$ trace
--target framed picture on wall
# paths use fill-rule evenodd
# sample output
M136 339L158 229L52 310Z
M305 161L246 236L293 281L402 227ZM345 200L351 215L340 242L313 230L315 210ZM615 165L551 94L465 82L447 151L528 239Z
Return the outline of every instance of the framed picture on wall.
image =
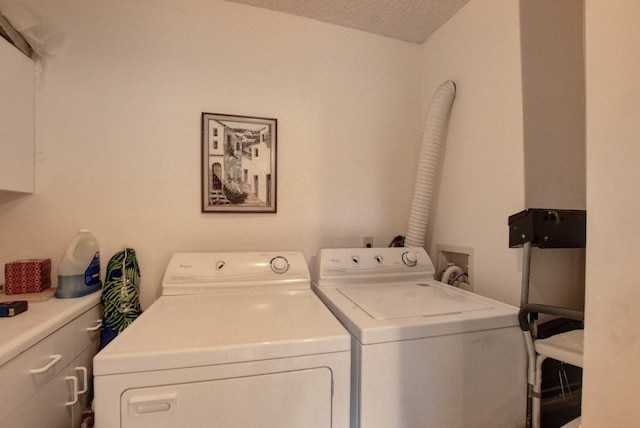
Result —
M276 197L277 119L210 113L202 113L202 213L219 212L276 213Z

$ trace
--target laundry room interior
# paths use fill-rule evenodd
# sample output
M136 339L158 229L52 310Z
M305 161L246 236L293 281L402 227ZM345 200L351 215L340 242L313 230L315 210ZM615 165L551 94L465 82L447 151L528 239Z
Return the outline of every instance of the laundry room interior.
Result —
M630 1L599 2L594 0L471 0L454 2L456 10L421 40L405 40L367 28L355 28L233 1L215 0L114 0L106 3L75 0L0 0L0 12L14 10L41 45L35 70L35 184L32 192L0 191L0 264L22 259L50 258L55 273L67 244L79 229L88 228L98 238L103 263L126 245L135 249L140 268L140 301L144 310L160 297L162 276L172 255L179 252L301 251L312 269L319 249L359 247L371 237L373 247L385 247L406 231L426 121L433 93L445 80L455 81L456 91L450 114L423 248L435 262L440 247L473 251L473 293L520 307L524 250L509 247L508 217L528 208L587 210L586 249L532 249L530 301L585 311L584 367L582 390L582 427L632 427L640 417L637 405L640 343L634 327L640 320L632 305L640 299L640 290L629 270L640 257L640 227L632 221L640 206L637 137L640 131L640 58L633 49L639 36L640 5ZM201 212L202 113L277 118L277 211L273 213L240 212L216 213Z

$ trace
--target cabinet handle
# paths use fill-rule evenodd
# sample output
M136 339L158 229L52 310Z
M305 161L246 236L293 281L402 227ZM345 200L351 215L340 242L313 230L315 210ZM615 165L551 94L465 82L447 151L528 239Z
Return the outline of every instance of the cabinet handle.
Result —
M72 391L73 396L71 401L65 402L65 406L72 406L78 402L78 381L76 377L74 376L65 376L65 381L71 380L72 381L73 389L73 393Z
M51 361L46 365L40 368L35 369L31 369L30 372L32 374L37 374L42 373L48 370L62 358L62 354L52 354L54 355L50 355Z
M75 369L78 373L78 371L82 372L83 385L83 389L79 391L78 392L79 395L84 394L88 391L88 370L86 367L80 366L81 367L76 367Z
M85 330L91 332L96 331L100 329L102 324L102 320L101 319L97 319L99 320L96 320L96 325L92 327L89 327Z

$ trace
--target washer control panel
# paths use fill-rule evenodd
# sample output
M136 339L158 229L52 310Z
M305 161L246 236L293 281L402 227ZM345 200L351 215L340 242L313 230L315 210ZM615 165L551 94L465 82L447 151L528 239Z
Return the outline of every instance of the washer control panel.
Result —
M409 251L402 253L402 260L404 264L410 267L415 267L417 264L417 257L415 253L410 251Z
M325 249L321 250L317 258L313 281L318 285L338 285L344 283L374 282L396 280L407 280L416 278L427 279L433 279L434 269L432 262L425 250L420 247L386 247L384 248L353 248Z

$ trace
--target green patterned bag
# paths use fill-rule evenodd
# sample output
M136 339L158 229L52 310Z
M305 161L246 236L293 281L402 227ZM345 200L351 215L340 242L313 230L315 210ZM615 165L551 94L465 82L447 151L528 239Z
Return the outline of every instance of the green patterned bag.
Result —
M141 313L139 298L139 292L140 272L134 248L126 248L113 256L108 263L101 300L103 307L103 315L100 350L104 347L138 317Z

